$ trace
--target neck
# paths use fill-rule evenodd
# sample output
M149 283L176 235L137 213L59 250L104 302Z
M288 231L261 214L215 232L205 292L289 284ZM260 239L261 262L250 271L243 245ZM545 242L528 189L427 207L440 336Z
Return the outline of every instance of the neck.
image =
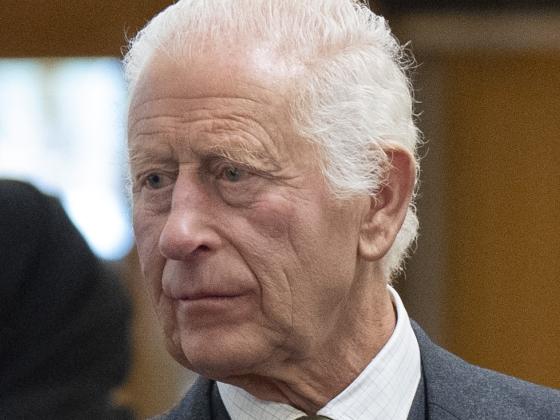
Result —
M310 415L314 414L355 380L388 341L396 325L396 315L385 282L377 282L369 276L364 284L357 283L348 297L335 310L339 312L335 323L329 327L333 331L326 340L312 347L305 356L294 359L287 358L272 366L267 367L266 371L254 375L227 378L226 382L241 387L259 399L286 403L299 409Z

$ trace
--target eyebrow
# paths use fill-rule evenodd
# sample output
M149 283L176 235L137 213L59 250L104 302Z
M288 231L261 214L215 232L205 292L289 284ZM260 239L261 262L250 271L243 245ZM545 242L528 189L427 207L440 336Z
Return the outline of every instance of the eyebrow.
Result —
M245 147L242 145L236 144L238 145L217 145L207 148L204 153L209 157L215 157L224 158L232 162L233 162L253 167L257 167L264 165L271 167L270 169L277 170L281 167L280 166L276 159L269 154L261 150L256 150L250 147Z
M157 163L158 164L173 164L173 153L168 147L160 147L155 150L150 148L138 147L129 147L128 152L128 162L130 167L137 167L149 164Z
M193 154L203 161L215 159L225 159L231 162L257 169L272 171L277 171L281 169L279 162L266 151L256 149L246 145L238 143L234 144L222 144L205 147L200 150L193 151ZM156 149L141 147L130 147L128 153L128 161L130 169L139 168L156 164L161 165L170 166L177 165L176 156L175 152L169 147L159 147Z

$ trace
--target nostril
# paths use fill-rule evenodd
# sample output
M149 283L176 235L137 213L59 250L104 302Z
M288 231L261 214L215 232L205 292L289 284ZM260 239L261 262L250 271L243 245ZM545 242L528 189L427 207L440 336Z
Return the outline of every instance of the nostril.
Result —
M193 257L199 256L199 255L207 253L211 249L206 245L200 245L193 251L192 251L190 256Z
M195 249L194 253L204 253L210 250L210 248L206 245L200 245Z

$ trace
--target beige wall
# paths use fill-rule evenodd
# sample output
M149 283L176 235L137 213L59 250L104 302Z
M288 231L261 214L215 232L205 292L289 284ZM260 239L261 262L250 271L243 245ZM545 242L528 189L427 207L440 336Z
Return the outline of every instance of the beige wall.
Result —
M472 16L448 15L436 17L430 16L401 17L396 26L402 40L412 38L420 64L417 73L422 124L426 135L423 181L419 209L422 227L417 254L410 263L407 278L400 283L410 310L446 347L470 361L549 386L560 387L560 225L560 47L559 38L560 16Z
M174 3L170 0L10 0L2 0L0 7L0 57L77 56L103 55L108 56L120 56L122 46L126 45L125 34L132 36L152 16L167 5Z
M447 155L448 194L447 216L450 221L448 234L450 258L448 276L450 300L446 322L451 349L462 353L470 360L537 382L560 387L560 217L560 55L541 55L530 52L500 56L457 56L446 59L449 72L444 85L448 91L445 102L449 124Z

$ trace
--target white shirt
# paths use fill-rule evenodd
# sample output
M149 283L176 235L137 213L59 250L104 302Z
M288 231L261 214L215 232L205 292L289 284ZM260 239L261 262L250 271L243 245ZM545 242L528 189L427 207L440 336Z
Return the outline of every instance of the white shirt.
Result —
M396 326L389 340L363 371L350 385L318 411L318 415L326 416L334 420L342 420L407 419L421 376L420 350L407 313L401 300L397 293L392 287L388 287L397 315ZM227 384L218 382L219 391L225 406L232 420L294 420L306 414L286 404L259 400L240 388Z

